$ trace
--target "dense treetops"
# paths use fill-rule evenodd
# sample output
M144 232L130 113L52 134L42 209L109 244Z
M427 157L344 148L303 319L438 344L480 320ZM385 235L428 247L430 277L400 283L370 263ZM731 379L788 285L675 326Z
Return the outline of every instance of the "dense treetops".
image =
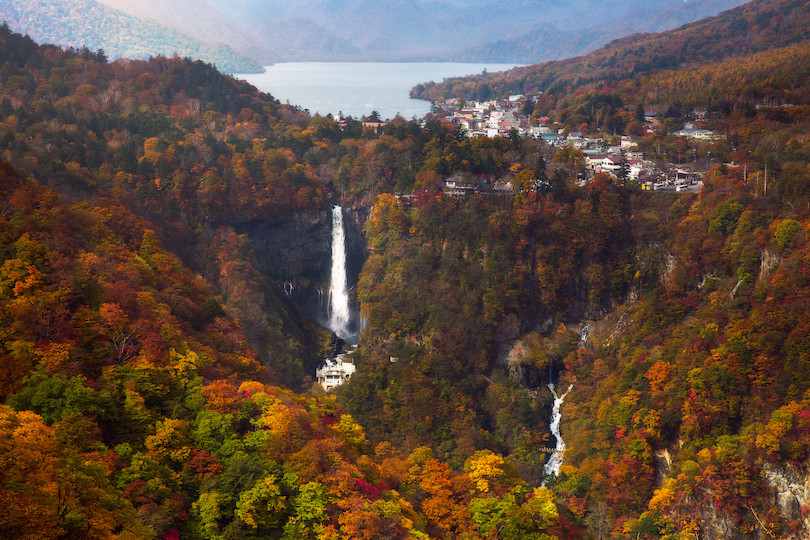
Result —
M401 162L424 163L420 149L434 140L434 167L440 171L457 164L443 157L444 144L459 144L453 134L437 125L425 132L415 124L393 123L385 136L363 131L357 121L340 131L332 119L313 119L199 63L179 58L107 63L97 55L42 46L4 29L2 37L3 145L0 268L0 332L3 462L14 464L3 471L0 495L5 503L2 529L25 538L85 535L94 538L322 538L443 537L464 534L486 537L501 529L513 538L578 529L569 521L560 521L551 492L521 479L513 462L486 449L466 455L455 470L434 457L431 449L368 441L364 430L333 397L297 395L276 385L282 382L299 389L325 346L322 332L299 324L301 315L280 297L277 287L255 270L249 239L236 235L229 225L260 216L271 220L326 206L330 188L361 200L374 190L416 185L415 173L402 173ZM495 173L510 145L486 143L472 160ZM200 273L193 272L160 245L173 245ZM437 172L419 175L424 187L435 191Z
M522 482L513 463L489 451L474 452L456 472L434 457L430 448L395 447L385 442L374 445L334 396L302 396L272 385L273 373L256 359L242 330L208 291L209 285L186 269L177 258L159 247L156 234L131 212L107 198L66 206L54 192L22 177L5 162L0 168L2 265L0 269L0 352L1 357L0 454L5 464L0 491L5 507L0 524L16 538L86 537L93 538L417 538L453 536L464 532L483 538L500 529L514 539L576 528L559 520L551 491ZM234 261L222 254L232 287L250 287L252 280L232 278Z
M807 265L809 129L807 106L757 108L723 99L707 103L707 124L726 138L698 144L665 132L639 139L649 157L693 160L709 169L700 195L645 193L606 174L580 184L577 155L518 138L466 139L439 124L395 120L376 133L351 120L345 125L283 105L203 63L178 58L108 63L86 51L63 51L2 30L0 42L0 366L0 457L10 465L0 472L1 527L18 537L175 538L577 538L614 536L673 539L723 526L737 534L801 535L804 515L775 502L769 486L773 475L802 473L808 450ZM310 387L312 370L329 341L280 295L278 286L258 271L251 242L233 228L249 219L285 220L294 212L317 212L338 199L371 208L365 231L369 253L357 289L368 324L354 358L359 370L335 396ZM563 432L569 447L561 474L540 486L548 451L549 380L574 385L564 408ZM619 95L593 89L559 97L584 124L638 120ZM478 195L454 199L443 194L439 183L451 174L482 185ZM664 120L673 125L688 113L673 105ZM494 195L493 185L511 181L511 196Z
M266 383L268 375L248 350L242 332L206 292L204 284L157 246L155 235L124 209L104 202L63 207L53 192L21 179L9 165L3 164L0 189L5 202L1 223L4 259L0 275L3 368L0 413L4 468L0 496L6 505L1 524L16 537L173 538L397 538L453 535L465 531L483 538L503 529L507 538L525 538L560 526L551 491L522 483L512 463L487 450L473 453L456 473L423 446L406 455L386 442L371 446L360 426L336 404L334 397L302 397Z

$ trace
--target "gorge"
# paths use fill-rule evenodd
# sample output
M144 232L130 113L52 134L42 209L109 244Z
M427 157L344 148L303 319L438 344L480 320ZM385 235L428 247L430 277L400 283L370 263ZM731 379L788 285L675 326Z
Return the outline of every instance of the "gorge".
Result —
M22 531L17 537L169 540L485 538L644 538L648 540L806 538L810 447L810 333L806 313L810 294L809 119L806 69L810 46L777 47L749 61L643 76L639 49L610 48L580 61L585 74L599 58L617 84L570 78L554 86L533 72L515 88L544 84L533 112L572 130L624 124L644 155L661 162L677 150L708 167L700 193L647 191L605 173L581 182L579 164L537 140L523 137L465 138L442 121L394 121L374 131L354 121L307 115L203 64L178 58L109 63L27 40L0 27L0 254L0 503L0 530ZM725 33L768 38L785 35L792 23L807 31L806 2L754 1L718 33L700 31L701 49L683 49L685 58L722 53ZM366 325L361 343L348 356L356 371L334 392L323 391L352 370L316 372L318 363L346 343L329 332L331 286L361 299ZM691 140L642 125L647 105L660 106L666 130L703 104L708 127L728 137L714 141ZM440 183L455 174L490 184L511 179L511 191L454 197ZM680 94L682 109L666 112L655 91ZM716 82L714 102L685 93ZM551 462L547 446L565 446L564 464ZM768 190L752 180L768 170ZM775 3L789 18L768 15Z

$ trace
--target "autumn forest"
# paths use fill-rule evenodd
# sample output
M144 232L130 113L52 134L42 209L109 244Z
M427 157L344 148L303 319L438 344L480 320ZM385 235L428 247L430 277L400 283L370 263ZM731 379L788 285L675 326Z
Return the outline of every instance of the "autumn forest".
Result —
M418 88L435 101L536 91L528 113L561 129L631 136L650 161L686 160L703 167L700 193L649 192L605 172L583 182L581 155L523 137L467 138L452 125L395 118L379 129L305 113L205 64L180 57L108 62L102 53L51 46L0 27L0 499L3 538L214 540L239 539L732 539L805 538L808 532L810 459L810 153L809 53L803 2L762 0L662 35L628 37L582 58ZM283 225L291 236L321 219L336 202L350 210L363 253L354 293L366 325L351 358L358 370L346 384L327 394L313 380L324 358L347 347L314 321L285 289L316 290L324 285L296 254L278 254L280 269L268 270L269 249L254 231ZM551 383L571 388L563 407L564 462L559 475L543 474L550 447ZM442 182L452 175L483 182L481 193L455 198L442 192ZM691 141L674 133L698 114L722 138ZM645 128L644 111L655 108L664 119L656 129ZM507 194L491 189L509 181Z

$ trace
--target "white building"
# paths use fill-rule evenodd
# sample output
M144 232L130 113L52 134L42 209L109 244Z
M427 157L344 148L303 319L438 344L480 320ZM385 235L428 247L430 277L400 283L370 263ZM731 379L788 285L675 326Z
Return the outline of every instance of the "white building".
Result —
M694 123L687 123L684 128L676 133L675 135L681 137L685 137L689 139L702 140L710 140L723 138L716 133L712 131L704 129L694 129Z
M333 360L326 360L326 364L321 368L316 370L316 378L318 383L323 387L326 392L346 382L356 370L356 366L352 363L343 361L344 355L340 355Z

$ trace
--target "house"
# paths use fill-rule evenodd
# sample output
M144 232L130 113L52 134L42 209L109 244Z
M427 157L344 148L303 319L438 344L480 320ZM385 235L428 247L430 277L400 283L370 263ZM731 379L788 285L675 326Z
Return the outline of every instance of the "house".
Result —
M487 111L495 107L495 102L491 101L487 101L483 102L475 102L472 108L482 113Z
M355 371L356 367L353 363L344 361L345 355L339 355L333 360L326 360L326 364L321 368L316 370L316 377L317 383L321 385L325 391L329 391L347 381Z
M588 169L596 171L602 170L602 165L606 163L612 163L609 156L605 154L591 154L585 156L585 164Z
M710 140L715 139L720 137L714 132L709 130L701 129L694 129L689 125L676 133L677 136L695 140Z
M545 127L538 127L534 126L536 127L531 127L527 130L527 134L532 137L539 138L544 135L550 135L550 130Z
M568 144L571 146L582 150L587 148L589 145L589 140L582 138L576 139L569 139Z
M479 192L480 184L478 180L465 180L461 175L455 175L450 177L444 182L443 189L444 193L450 196L461 196L474 194Z
M558 145L561 141L561 136L554 134L542 134L540 138L550 145L554 146Z
M644 170L644 164L642 160L638 159L628 159L629 173L628 175L630 179L636 180L640 178Z
M468 120L461 120L461 127L466 131L470 132L478 130L484 126L484 121L477 119L472 119Z
M586 156L585 161L586 165L590 170L598 172L608 172L615 175L621 168L622 157L613 155L594 155L592 156ZM636 159L628 159L627 162L629 174L629 178L634 179L638 178L643 169L643 164L642 160Z
M598 166L602 171L607 172L616 173L621 167L621 163L622 159L620 156L610 155L604 158Z
M454 117L460 119L465 120L469 120L475 118L477 114L476 110L470 109L462 109L454 112Z
M493 187L493 193L500 195L513 195L513 187L511 181L504 182L502 181L497 181Z
M675 184L691 184L696 182L702 179L702 173L696 172L681 168L675 168Z

